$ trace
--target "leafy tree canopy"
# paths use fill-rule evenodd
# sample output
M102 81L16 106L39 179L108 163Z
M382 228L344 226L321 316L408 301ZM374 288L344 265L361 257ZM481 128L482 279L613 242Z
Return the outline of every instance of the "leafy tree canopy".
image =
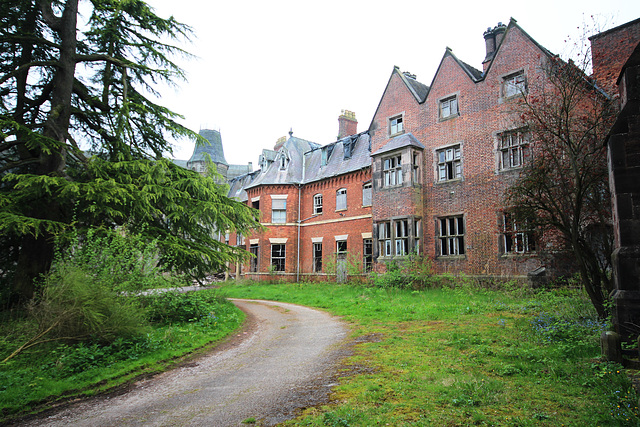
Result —
M199 136L178 123L179 115L154 101L157 84L172 84L185 76L171 58L188 53L170 43L189 38L190 28L172 19L160 18L143 0L0 0L0 198L0 292L24 299L32 297L34 279L49 269L52 260L54 238L68 230L71 223L78 229L100 227L129 229L158 240L163 265L201 277L205 272L218 269L242 253L212 239L216 230L233 230L243 233L257 225L249 208L224 196L226 192L213 175L206 177L180 168L162 157L172 150L167 138L188 137L205 144Z

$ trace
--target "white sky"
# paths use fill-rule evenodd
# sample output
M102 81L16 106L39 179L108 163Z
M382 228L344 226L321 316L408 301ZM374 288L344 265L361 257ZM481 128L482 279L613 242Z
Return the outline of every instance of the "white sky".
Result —
M231 164L245 164L251 160L256 170L258 157L263 148L272 148L278 138L287 135L292 127L295 136L324 145L335 141L338 130L337 118L343 109L354 111L359 122L358 132L368 128L394 66L417 75L417 81L430 85L447 45L459 59L479 69L485 54L483 31L501 22L507 24L512 16L533 39L552 52L561 54L567 51L566 38L579 39L584 23L591 25L593 16L603 31L640 17L640 0L599 0L475 1L439 2L423 0L386 1L372 0L324 0L320 1L250 0L217 1L195 0L147 0L161 17L173 16L194 29L193 43L181 46L199 58L191 61L178 60L187 73L187 81L181 83L179 89L162 89L161 103L184 116L183 124L195 131L202 129L220 129L227 162ZM174 158L187 160L193 151L193 141L174 141Z

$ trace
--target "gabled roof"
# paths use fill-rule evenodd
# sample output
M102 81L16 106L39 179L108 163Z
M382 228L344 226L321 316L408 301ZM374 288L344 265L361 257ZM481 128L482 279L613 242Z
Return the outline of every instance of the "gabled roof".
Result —
M304 183L309 183L355 171L370 167L371 162L370 155L370 137L368 131L347 137L328 145L314 149L305 154L305 174ZM350 147L351 155L345 158L345 148L346 144ZM323 151L330 154L326 160L326 164L323 165Z
M274 161L253 180L254 181L245 188L249 188L261 185L292 184L302 183L303 177L303 157L304 153L320 146L320 145L291 135L277 152ZM282 169L280 166L280 160L283 156L286 157L286 167Z
M372 126L383 99L394 75L397 74L404 83L419 104L423 103L425 101L430 89L430 87L416 80L416 76L406 72L401 72L398 66L394 66L393 70L386 85L381 98L374 112L371 123L369 127L371 129Z
M432 81L432 87L442 67L444 62L447 57L451 57L460 67L467 75L472 81L477 83L484 77L481 71L462 61L452 52L451 48L446 47L445 52L440 62Z
M517 23L516 19L510 17L510 21L502 38L501 44L497 45L490 62L486 70L482 76L482 80L487 75L500 51L500 49L509 35L513 28L516 28L546 55L550 57L556 56L547 49L541 45L534 39L524 30Z
M375 156L382 154L395 150L409 146L412 146L417 148L424 149L424 145L415 138L412 133L406 133L395 137L390 140L383 146L375 152L370 155Z

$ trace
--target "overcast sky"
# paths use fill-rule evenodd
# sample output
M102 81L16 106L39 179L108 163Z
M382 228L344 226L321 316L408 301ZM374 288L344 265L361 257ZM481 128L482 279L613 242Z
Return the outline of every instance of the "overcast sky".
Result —
M161 103L184 116L183 124L194 130L215 129L221 132L226 159L229 164L245 164L251 161L256 169L258 156L263 148L272 149L277 139L292 130L295 136L324 145L335 141L338 130L337 119L343 109L355 111L360 132L368 128L394 66L417 75L417 81L430 85L447 46L458 58L481 70L485 52L483 32L501 22L507 24L512 17L534 39L552 52L561 54L567 51L565 39L579 40L584 22L592 27L592 15L603 30L640 18L640 0L545 0L508 2L502 1L424 1L333 0L311 1L251 0L217 1L189 0L147 0L161 17L171 16L192 27L195 33L192 43L182 46L198 58L187 61L178 60L187 73L188 81L181 83L179 89L163 89ZM174 158L187 160L193 151L193 141L174 141Z

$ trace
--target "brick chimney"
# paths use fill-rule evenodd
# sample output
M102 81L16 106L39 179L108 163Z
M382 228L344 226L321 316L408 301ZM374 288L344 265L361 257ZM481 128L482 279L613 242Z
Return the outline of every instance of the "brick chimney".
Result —
M490 64L493 59L496 52L501 43L507 28L503 23L499 22L497 26L493 28L493 29L489 27L483 34L484 40L485 38L486 54L485 58L483 61L483 71L486 72Z
M339 140L345 137L357 134L357 121L354 112L347 110L342 110L342 112L338 119L339 123L339 132L337 138Z

